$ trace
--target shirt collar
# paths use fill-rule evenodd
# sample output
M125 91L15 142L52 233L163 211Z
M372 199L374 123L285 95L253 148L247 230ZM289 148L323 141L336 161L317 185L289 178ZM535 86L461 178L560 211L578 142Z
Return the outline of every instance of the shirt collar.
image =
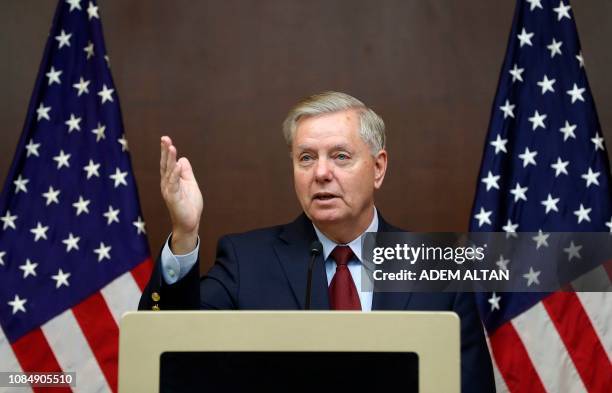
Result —
M327 260L329 256L335 247L339 245L345 245L349 246L358 260L362 262L362 239L365 233L370 232L377 232L379 223L377 210L374 206L374 213L373 218L370 224L367 229L356 238L347 244L338 244L331 240L326 236L313 224L317 236L323 247L323 252L324 260Z

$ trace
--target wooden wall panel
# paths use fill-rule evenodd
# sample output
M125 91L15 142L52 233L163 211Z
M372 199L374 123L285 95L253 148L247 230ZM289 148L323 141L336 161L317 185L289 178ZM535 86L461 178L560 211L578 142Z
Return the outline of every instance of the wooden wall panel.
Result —
M202 268L212 263L216 241L223 234L291 221L300 211L293 189L290 164L279 126L287 111L299 98L323 90L342 90L359 97L382 115L388 126L390 169L376 203L387 219L399 226L421 231L466 230L492 102L510 28L514 1L369 0L217 0L203 1L101 0L99 5L113 72L120 99L153 254L157 253L169 230L169 221L159 191L158 167L159 137L166 132L174 138L181 154L190 157L206 199L202 229ZM0 180L5 178L21 128L55 6L54 1L14 0L0 3L0 121L3 137L0 146ZM606 0L595 0L573 4L588 72L606 140L612 141L612 54L610 50L612 3Z

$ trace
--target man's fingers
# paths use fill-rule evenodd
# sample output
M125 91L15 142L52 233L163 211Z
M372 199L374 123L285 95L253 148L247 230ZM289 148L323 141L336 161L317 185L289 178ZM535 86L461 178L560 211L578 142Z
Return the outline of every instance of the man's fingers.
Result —
M170 138L166 136L162 136L161 138L160 147L161 151L160 158L160 174L163 178L166 174L166 170L168 151L168 147L172 145L172 142Z
M165 174L166 180L168 180L176 166L176 148L172 145L168 147L168 151L167 155L166 166Z
M179 183L181 171L181 165L182 164L179 163L175 164L173 169L168 178L168 189L171 193L175 193L178 192L179 188Z
M181 165L182 173L182 177L187 180L195 180L195 178L191 165L189 161L186 157L182 157L176 162Z
M163 139L160 144L160 151L161 149L160 156L160 175L163 177L165 173L166 165L167 149L165 145Z

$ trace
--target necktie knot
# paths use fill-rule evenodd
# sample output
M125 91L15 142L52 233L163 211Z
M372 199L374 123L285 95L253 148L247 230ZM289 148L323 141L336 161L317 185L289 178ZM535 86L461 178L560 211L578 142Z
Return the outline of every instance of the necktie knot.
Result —
M342 266L346 266L354 254L349 246L336 246L331 254L332 259L335 261L338 267Z

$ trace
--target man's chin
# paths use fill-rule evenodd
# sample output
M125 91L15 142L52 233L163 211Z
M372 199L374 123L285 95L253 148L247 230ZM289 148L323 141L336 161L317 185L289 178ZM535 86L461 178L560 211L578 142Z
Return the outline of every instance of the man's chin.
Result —
M344 216L336 209L324 209L326 210L317 209L307 212L307 215L315 225L320 226L324 226L332 224L341 222Z

